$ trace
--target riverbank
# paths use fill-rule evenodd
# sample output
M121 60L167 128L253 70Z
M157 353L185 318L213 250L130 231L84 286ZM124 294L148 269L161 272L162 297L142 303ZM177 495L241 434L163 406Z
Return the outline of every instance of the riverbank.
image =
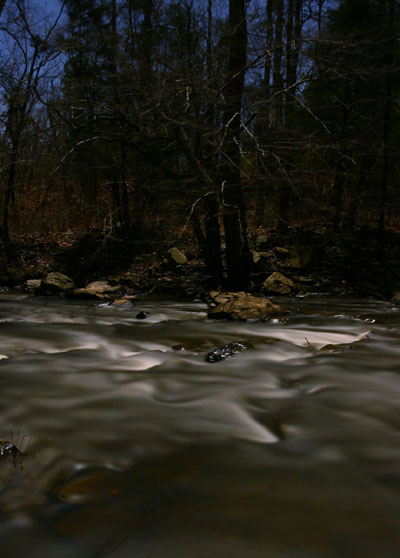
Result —
M369 229L337 234L324 231L307 231L293 229L284 234L271 230L253 236L250 242L253 264L250 292L271 295L317 293L390 299L400 291L400 234L392 231L386 233L383 239L379 239L376 231ZM195 247L190 240L176 245L146 246L139 251L137 246L111 238L107 239L98 231L78 235L64 235L50 241L39 240L14 244L12 256L7 267L0 274L0 285L2 289L27 290L27 281L43 279L51 272L61 272L71 278L77 287L82 289L94 281L107 281L113 287L120 287L121 294L134 295L139 293L162 294L193 298L202 298L214 287L225 287L213 284Z

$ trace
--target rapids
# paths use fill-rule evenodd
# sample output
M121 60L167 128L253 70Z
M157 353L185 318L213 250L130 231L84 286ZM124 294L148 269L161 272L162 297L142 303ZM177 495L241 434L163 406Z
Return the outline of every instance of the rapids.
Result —
M198 558L202 557L289 558L394 558L400 556L400 308L389 302L314 296L277 300L288 311L281 321L242 323L208 320L206 303L146 298L136 300L134 308L114 308L109 305L40 298L25 299L1 294L0 299L0 438L9 440L22 451L17 460L0 454L0 532L2 552L12 558L27 557ZM222 361L211 363L204 360L209 351L232 342L245 342L248 349ZM135 318L139 310L149 314L145 321Z

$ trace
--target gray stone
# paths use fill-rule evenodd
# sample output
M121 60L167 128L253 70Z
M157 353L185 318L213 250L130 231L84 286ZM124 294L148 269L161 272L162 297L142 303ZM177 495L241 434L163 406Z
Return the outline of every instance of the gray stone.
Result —
M238 321L254 320L258 320L277 317L284 313L281 307L272 303L269 299L255 296L243 292L241 293L224 293L226 301L219 304L209 312L208 317L212 319L226 319Z
M271 294L289 294L294 291L295 287L293 281L285 276L278 272L274 272L266 279L263 285L263 292Z

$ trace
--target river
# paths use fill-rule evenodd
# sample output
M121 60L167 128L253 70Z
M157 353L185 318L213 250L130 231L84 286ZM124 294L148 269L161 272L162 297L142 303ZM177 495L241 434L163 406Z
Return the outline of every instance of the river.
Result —
M212 558L221 556L231 558L396 558L400 557L400 308L389 302L316 296L278 300L288 312L283 319L256 324L207 320L207 305L201 302L138 298L134 308L118 308L102 304L39 298L26 299L2 294L0 299L0 438L11 440L24 453L0 454L0 535L2 555L12 558L100 558ZM215 364L204 361L209 350L233 341L246 341L248 349ZM148 319L136 319L138 311L146 311Z

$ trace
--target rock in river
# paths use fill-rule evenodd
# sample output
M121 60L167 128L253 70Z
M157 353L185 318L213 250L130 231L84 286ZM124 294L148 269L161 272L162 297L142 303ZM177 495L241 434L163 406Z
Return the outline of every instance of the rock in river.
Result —
M224 301L219 304L209 312L208 317L212 319L219 319L240 320L244 321L249 320L259 320L269 318L278 317L284 313L281 307L272 303L269 299L251 295L247 293L239 292L241 293L221 293L221 297Z
M112 286L106 281L95 281L88 284L85 289L86 292L97 295L112 294L116 293L122 288L119 286Z
M114 295L124 290L121 286L112 286L106 281L95 281L90 283L84 288L79 289L75 289L72 293L72 297L78 299L101 300L108 299Z
M212 363L217 362L223 360L228 357L233 356L239 352L246 350L250 345L244 342L232 342L217 348L207 354L205 358L206 361Z

